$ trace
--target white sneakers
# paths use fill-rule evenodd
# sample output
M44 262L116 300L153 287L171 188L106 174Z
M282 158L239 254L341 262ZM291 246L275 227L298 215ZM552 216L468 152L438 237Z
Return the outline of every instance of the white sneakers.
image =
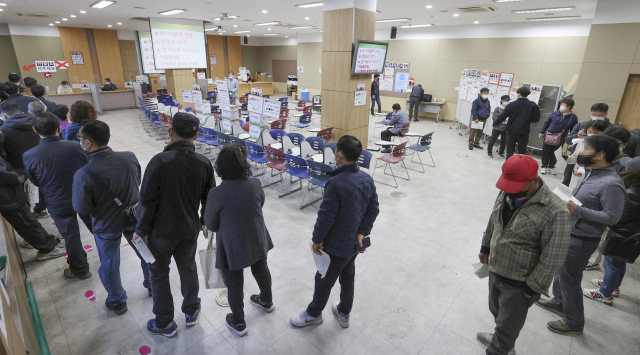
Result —
M556 173L555 168L542 168L540 172L540 174L544 175L546 174L557 175L557 171Z
M601 287L603 280L592 278L591 281L592 284L599 288ZM621 289L617 288L613 290L612 295L612 296L617 298L618 297L620 296L620 290Z
M300 315L292 317L290 320L291 325L298 327L306 327L312 325L318 325L323 323L322 313L317 317L312 317L307 313L307 309L300 314ZM343 328L349 328L349 315L345 315L339 312L338 308L339 302L332 302L332 309L333 313L337 316L339 324Z
M583 289L583 294L586 298L594 300L602 303L608 305L612 305L614 298L613 296L607 297L602 294L599 289Z
M337 316L339 323L340 324L342 328L348 328L349 326L349 315L345 315L339 312L338 308L339 302L336 301L332 303L332 309L333 313Z
M548 172L548 168L543 168L540 170L540 174L542 175L544 175Z

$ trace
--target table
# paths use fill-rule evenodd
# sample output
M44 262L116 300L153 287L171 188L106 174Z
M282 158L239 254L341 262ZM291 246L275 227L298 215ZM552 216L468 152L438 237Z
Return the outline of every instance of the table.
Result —
M322 130L319 128L312 128L308 129L308 132L319 132Z
M61 104L65 105L69 107L74 103L78 101L83 100L90 103L94 105L92 94L91 92L78 93L62 94L58 94L54 92L48 92L49 99L57 104Z
M426 102L422 101L419 105L419 111L431 113L437 113L436 122L437 123L438 123L440 114L445 103L441 102ZM409 113L410 104L410 100L405 100L406 102L406 112Z
M134 91L126 90L117 90L113 91L101 91L99 94L102 107L103 110L112 110L134 108L136 107L135 102L135 96Z
M244 140L250 137L250 134L248 133L241 133L243 134L239 134L238 138Z
M386 141L382 140L384 141L379 141L374 143L375 145L384 146L396 146L402 144L397 142L392 142Z

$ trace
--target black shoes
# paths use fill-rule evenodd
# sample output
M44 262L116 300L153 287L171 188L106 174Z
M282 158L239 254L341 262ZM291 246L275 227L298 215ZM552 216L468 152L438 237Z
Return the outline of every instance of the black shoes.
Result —
M245 336L248 332L247 328L246 327L246 322L237 325L233 324L233 315L234 314L230 313L226 315L226 324L229 329L237 335L241 337Z
M381 152L381 153L386 154L388 154L392 152L393 151L389 148L385 148L387 149L383 149Z
M493 158L493 155L490 151L488 154L488 157Z
M499 156L504 159L506 159L506 156L502 153L500 153Z
M125 302L123 303L115 306L111 306L107 304L106 305L107 309L112 311L117 315L121 315L127 312L128 308L127 307L127 303Z
M556 305L553 303L548 299L541 299L536 302L537 303L535 304L544 309L554 313L564 318L564 314L561 306Z
M473 148L483 150L484 148L482 146L478 145L474 145Z
M417 119L412 120L415 122L419 122L419 120Z
M469 150L473 150L473 146L469 146Z
M556 333L564 335L579 335L583 334L583 327L573 327L568 324L562 319L561 320L548 322L548 329Z
M275 305L274 307L273 302L267 303L265 303L261 300L260 295L252 295L251 297L250 295L250 300L253 305L269 313L273 312L275 309Z

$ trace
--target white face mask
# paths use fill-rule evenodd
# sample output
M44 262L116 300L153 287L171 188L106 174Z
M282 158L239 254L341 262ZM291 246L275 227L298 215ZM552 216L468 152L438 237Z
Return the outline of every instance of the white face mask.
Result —
M591 120L606 120L604 119L606 118L602 117L591 116Z
M487 100L488 99L488 95L484 94L486 95L483 95L481 96L483 100Z
M507 106L509 102L503 102L500 104L504 107L506 107Z
M564 113L567 111L567 106L560 106L559 111L559 112Z

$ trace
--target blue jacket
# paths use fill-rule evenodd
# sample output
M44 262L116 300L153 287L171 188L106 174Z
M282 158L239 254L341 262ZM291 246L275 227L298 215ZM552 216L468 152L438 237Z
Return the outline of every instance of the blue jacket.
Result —
M541 129L539 133L546 135L547 132L552 133L558 133L563 132L561 139L561 145L563 145L566 138L569 133L578 122L577 116L572 112L565 116L561 112L557 110L551 114L543 124Z
M40 135L33 130L33 116L30 114L20 113L11 116L5 121L2 127L2 131L5 137L2 145L6 155L7 161L12 167L18 171L24 171L23 154L27 151L37 146L40 141Z
M125 216L119 206L94 178L96 176L102 180L102 184L106 184L113 193L122 203L126 207L132 206L139 202L139 189L141 178L141 168L135 155L130 152L114 152L111 148L107 147L89 154L89 163L75 173L73 181L73 209L81 215L92 215L93 233L120 233L125 230L133 230L134 226L130 219ZM93 175L89 174L89 169Z
M350 164L336 169L327 174L333 176L326 184L324 197L319 209L312 240L316 244L323 243L323 250L329 254L338 257L347 258L356 254L356 238L358 234L369 235L379 211L378 198L373 180L370 175L359 170L357 164Z
M82 126L82 123L71 123L66 126L64 133L64 140L77 141L79 141L77 137L77 135L79 131Z
M8 95L8 99L7 99L0 104L0 108L4 104L12 102L17 104L20 108L20 110L24 113L28 113L28 105L30 102L37 101L36 97L30 96L26 96L19 93L15 94Z
M490 117L491 113L491 105L489 100L484 100L480 97L479 97L473 101L471 111L472 116L474 120L478 119L479 120L485 120Z
M71 214L75 212L72 205L72 189L74 174L89 161L86 153L77 142L62 141L58 136L42 138L39 145L24 153L23 160L27 177L38 187L43 195L49 213L55 215Z
M57 104L54 102L46 99L42 97L36 98L39 100L46 106L46 110L47 112L51 112L55 107Z

